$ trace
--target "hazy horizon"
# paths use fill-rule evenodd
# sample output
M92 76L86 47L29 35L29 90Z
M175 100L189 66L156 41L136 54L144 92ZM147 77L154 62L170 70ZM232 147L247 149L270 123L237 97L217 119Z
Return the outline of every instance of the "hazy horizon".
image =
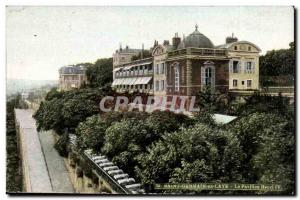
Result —
M275 49L288 48L289 43L294 41L294 9L290 6L260 6L248 7L244 6L228 7L215 6L205 7L192 7L188 6L176 7L71 7L40 6L25 7L8 6L6 10L7 79L46 80L58 80L58 70L61 66L86 62L95 62L98 58L111 57L114 51L119 48L120 42L124 48L127 44L132 48L141 48L142 42L149 49L157 39L161 44L165 40L170 40L177 31L180 37L188 35L194 31L196 23L199 27L199 31L205 35L216 45L225 44L225 38L233 33L240 40L247 40L259 46L263 54L267 51Z

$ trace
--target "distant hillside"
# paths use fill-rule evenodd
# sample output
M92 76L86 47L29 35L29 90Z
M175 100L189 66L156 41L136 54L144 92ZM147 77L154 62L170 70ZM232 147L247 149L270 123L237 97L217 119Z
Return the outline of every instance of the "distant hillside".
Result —
M58 85L58 81L56 80L36 80L18 79L7 79L6 87L7 95L16 94L14 93L23 92L27 92L33 89L44 88L46 89L47 88L57 87Z

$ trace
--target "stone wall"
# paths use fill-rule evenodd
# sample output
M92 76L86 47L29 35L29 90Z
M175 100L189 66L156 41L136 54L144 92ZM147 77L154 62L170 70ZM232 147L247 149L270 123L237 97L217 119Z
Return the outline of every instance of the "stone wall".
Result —
M104 179L100 176L93 170L92 173L97 177L96 181L94 181L90 178L84 175L84 169L83 169L72 160L70 156L70 152L68 158L65 158L65 164L69 173L70 179L72 183L76 193L88 193L95 194L99 193L106 194L111 194L116 193Z

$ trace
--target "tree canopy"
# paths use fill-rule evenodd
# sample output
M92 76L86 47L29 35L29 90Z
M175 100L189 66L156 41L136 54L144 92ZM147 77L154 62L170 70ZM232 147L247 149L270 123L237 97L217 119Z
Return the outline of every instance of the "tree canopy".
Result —
M113 67L113 63L112 58L101 58L103 59L98 59L94 64L88 67L86 72L88 81L90 87L103 87L111 84L113 78L112 73Z
M284 49L268 51L265 55L261 56L260 57L260 75L263 76L273 76L286 75L290 75L295 76L295 46L294 42L289 43L290 48L288 49Z

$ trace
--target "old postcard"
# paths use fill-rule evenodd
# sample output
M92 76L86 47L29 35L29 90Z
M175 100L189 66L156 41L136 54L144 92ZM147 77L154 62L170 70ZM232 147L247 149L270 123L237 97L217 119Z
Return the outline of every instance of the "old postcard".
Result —
M295 195L295 145L295 27L294 23L295 9L291 6L202 6L153 7L149 6L132 7L86 6L6 6L6 50L7 70L6 91L7 96L6 143L6 191L10 194L28 193L35 194L86 194L109 195L222 195Z

